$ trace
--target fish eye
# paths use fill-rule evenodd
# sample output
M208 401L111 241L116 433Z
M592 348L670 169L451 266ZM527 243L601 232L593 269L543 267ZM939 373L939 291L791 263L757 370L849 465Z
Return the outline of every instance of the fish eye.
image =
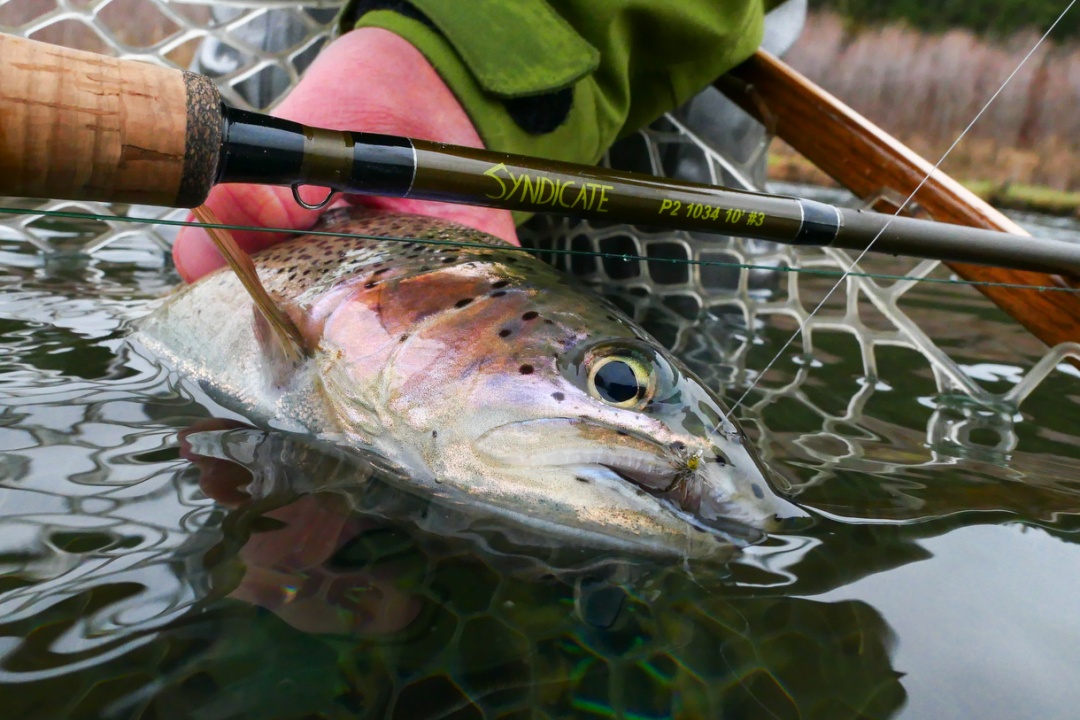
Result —
M639 408L652 397L655 387L655 379L652 365L637 358L620 355L611 355L596 359L590 370L588 380L588 391L596 398L612 406L622 408Z

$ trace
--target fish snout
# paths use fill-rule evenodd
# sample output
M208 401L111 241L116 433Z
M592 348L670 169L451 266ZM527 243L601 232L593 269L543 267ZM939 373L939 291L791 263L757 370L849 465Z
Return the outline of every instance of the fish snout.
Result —
M719 462L703 463L699 470L700 485L696 515L704 524L725 532L732 532L740 526L768 533L787 529L795 520L809 518L808 514L797 505L777 493L769 483L761 466L746 453L745 463L727 464Z

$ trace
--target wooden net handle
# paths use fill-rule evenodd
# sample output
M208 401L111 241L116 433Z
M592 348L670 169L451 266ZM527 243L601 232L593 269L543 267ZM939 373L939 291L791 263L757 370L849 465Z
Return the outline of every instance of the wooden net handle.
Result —
M913 201L938 221L1028 235L1022 228L957 183L906 146L774 56L760 50L754 56L716 83L717 88L772 130L775 134L859 197L872 197L885 188L905 197L922 184ZM1011 287L980 285L976 288L1048 345L1080 341L1080 295L1063 292L1038 292ZM977 265L948 263L949 267L964 279L979 282L1040 286L1072 286L1072 282L1057 275Z
M205 199L216 178L223 123L220 97L211 80L203 76L133 61L123 60L0 34L0 196L93 200L184 207L195 207Z

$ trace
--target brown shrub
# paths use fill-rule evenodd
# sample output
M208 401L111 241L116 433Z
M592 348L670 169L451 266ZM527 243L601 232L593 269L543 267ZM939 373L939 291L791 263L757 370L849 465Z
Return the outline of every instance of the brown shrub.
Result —
M898 25L857 27L830 13L811 13L804 34L785 59L807 76L935 162L960 135L1035 44L1039 35L1024 31L1002 42L992 43L962 29L931 35ZM1044 185L1063 190L1080 190L1080 80L1080 44L1044 44L1024 63L942 166L947 172L961 178Z

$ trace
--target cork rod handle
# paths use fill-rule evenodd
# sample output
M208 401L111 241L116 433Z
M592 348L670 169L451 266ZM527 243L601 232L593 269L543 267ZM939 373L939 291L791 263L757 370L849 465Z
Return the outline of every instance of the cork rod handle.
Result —
M204 76L96 54L0 34L0 196L94 200L193 208L205 199L216 178L222 138L223 115L220 97L212 82Z

